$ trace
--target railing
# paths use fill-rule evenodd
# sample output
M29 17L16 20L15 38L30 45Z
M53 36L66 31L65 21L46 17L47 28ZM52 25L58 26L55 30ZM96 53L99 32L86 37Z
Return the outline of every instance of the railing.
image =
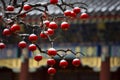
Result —
M103 46L96 44L79 44L81 45L77 44L58 44L54 46L56 49L71 49L76 52L80 52L84 55L79 54L76 56L83 57L97 57L101 56L102 52L103 54L102 49L103 49L107 47L108 47L108 52L107 54L112 57L120 57L120 45L113 45L115 44L111 45L107 46L108 45L101 45ZM14 45L11 45L6 48L2 50L0 50L0 59L9 58L19 58L21 55L21 53L28 56L30 59L33 55L32 56L32 52L28 51L27 48L21 51L19 48ZM41 45L41 48L46 50L47 49L48 49L50 45L48 44L45 44ZM74 58L74 55L72 53L68 52L66 58ZM49 57L48 55L41 53L42 56L46 58ZM65 53L62 52L57 52L62 55L63 54ZM39 53L39 51L37 50L33 53ZM56 58L59 58L59 56L56 56Z

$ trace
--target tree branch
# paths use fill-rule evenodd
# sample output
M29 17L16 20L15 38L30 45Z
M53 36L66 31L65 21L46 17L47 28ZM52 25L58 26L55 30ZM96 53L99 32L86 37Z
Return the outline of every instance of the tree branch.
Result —
M1 0L3 6L4 12L6 9L6 4L4 0Z
M40 53L44 53L47 54L47 51L43 51L39 45L37 44L35 44L40 52Z
M46 27L43 23L44 20L43 15L44 12L46 16L47 15L47 18L44 19L48 19L51 21L53 20L53 21L58 19L60 18L68 20L67 19L69 18L70 20L70 17L66 17L67 16L61 15L63 16L52 15L48 13L47 14L48 9L48 6L51 5L49 2L44 3L40 2L35 4L27 4L33 7L31 8L33 9L27 10L29 11L22 12L24 4L26 4L24 3L28 1L27 0L23 0L22 3L18 4L20 3L17 3L17 0L10 0L9 4L13 5L15 8L20 8L18 12L16 13L13 11L14 12L6 11L6 5L5 0L0 0L1 1L3 6L4 16L3 22L4 22L6 26L9 25L9 27L12 23L17 22L20 24L22 24L26 27L32 28L32 30L36 30L34 29L38 30L36 29L42 28L41 31L41 32L44 31L42 32L47 31L45 30L49 28L50 27ZM42 27L39 27L38 24L36 28L36 25L32 25L28 23L26 23L19 17L22 15L30 12L34 10L38 10L37 11L41 12L41 14L39 18L41 19L41 23L42 23L40 26ZM67 8L68 7L73 9L76 4L84 5L85 6L80 6L80 8L82 8L86 10L87 10L88 5L84 3L80 2L68 3L64 2L64 0L61 0L61 1L60 5L58 2L55 6L56 6L61 10L64 12ZM65 57L67 54L67 52L70 52L75 55L80 54L84 56L87 56L81 52L74 52L73 50L69 49L66 50L60 49L56 51L58 52L56 53L61 52L59 51L66 53L63 55L57 54L57 56L59 56L61 58L65 58ZM43 53L47 54L47 50L43 51L45 50L42 50L40 46L38 45L40 44L34 43L37 47L40 53ZM52 39L49 35L45 33L45 35L47 35L49 42L50 40L51 46L52 48L53 46L53 44L56 38ZM18 33L19 34L15 33L18 35L24 37L29 36L29 33L22 34ZM7 20L8 18L12 20L11 22L7 22ZM41 9L42 8L44 9Z
M21 12L23 8L24 4L26 1L23 0L19 11L18 14L21 13Z

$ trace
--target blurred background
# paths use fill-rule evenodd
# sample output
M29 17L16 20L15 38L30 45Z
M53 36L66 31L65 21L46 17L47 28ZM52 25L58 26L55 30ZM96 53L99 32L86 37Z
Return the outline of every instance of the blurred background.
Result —
M4 29L4 25L1 20L0 25L0 37L5 39L5 44L6 42L7 46L4 50L0 50L0 80L20 80L18 79L25 80L120 80L120 75L119 77L120 71L120 36L119 38L120 32L120 0L69 0L64 0L67 2L73 2L80 1L85 3L89 6L87 12L90 16L90 18L85 21L80 19L78 16L76 19L71 19L70 27L71 28L66 31L60 30L61 29L56 30L55 35L52 37L56 37L56 42L55 40L54 47L57 49L65 49L69 48L73 50L74 51L78 51L82 52L85 56L79 55L81 61L81 65L77 68L72 65L71 62L73 58L75 58L72 54L68 54L65 59L69 62L69 66L65 69L60 68L59 65L60 58L56 56L55 58L57 62L55 66L54 66L58 72L53 76L48 75L47 71L48 65L47 67L46 61L50 57L46 55L41 53L41 54L44 58L42 61L38 62L34 61L33 58L32 52L31 52L26 49L22 50L17 47L18 42L22 39L21 38L14 36L12 36L6 37L2 35L2 30ZM40 24L40 20L39 15L40 17L41 13L35 10L27 14L27 15L24 19L25 23L29 23L32 25L36 24L38 25ZM48 40L43 39L39 39L38 42L43 50L49 49L50 45L50 44ZM58 8L53 6L49 6L48 9L49 9L49 13L53 15L61 15L62 11ZM49 0L27 0L29 1L25 4L32 4L36 3L40 1L44 2ZM28 29L23 27L22 30L23 32L27 30L27 33L31 33L33 29ZM21 78L20 79L21 74L27 75L23 73L27 73L28 78L24 79L25 75ZM23 58L27 56L29 61L25 62L27 61ZM2 4L0 1L0 8L2 8ZM6 4L7 4L9 0L5 0ZM17 0L19 4L22 0ZM37 51L36 49L35 53L39 53L38 49ZM24 72L24 71L28 69L28 72ZM36 31L37 34L40 31ZM80 5L78 6L82 6L84 5ZM62 22L57 22L60 23ZM104 77L109 77L107 78Z

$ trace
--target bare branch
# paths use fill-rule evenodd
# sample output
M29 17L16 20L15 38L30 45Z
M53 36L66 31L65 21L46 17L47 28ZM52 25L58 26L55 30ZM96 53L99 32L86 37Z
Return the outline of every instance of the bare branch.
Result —
M12 0L10 0L9 3L10 6L12 2Z
M86 55L81 52L74 52L70 49L65 50L61 49L59 50L57 50L57 52L61 51L65 53L70 52L75 55L77 55L79 53L84 56Z
M44 53L47 54L47 51L43 51L39 45L37 44L35 44L40 52L40 53Z
M6 9L6 5L5 0L1 0L3 6L4 12Z
M21 13L21 12L23 8L24 4L26 1L23 0L19 11L18 14Z
M13 11L6 11L6 5L5 0L0 0L2 2L4 13L3 11L4 16L3 19L1 19L6 26L8 25L10 29L11 24L16 23L14 22L18 22L18 24L22 24L27 28L31 28L34 33L34 30L36 30L40 28L41 32L42 32L42 30L45 35L47 35L47 37L51 45L52 48L54 45L54 40L55 42L56 38L54 38L48 35L49 34L44 33L45 30L46 32L46 29L50 28L48 26L47 28L43 22L46 18L47 19L51 21L57 20L60 21L57 19L63 19L67 20L71 18L73 16L65 16L64 14L57 16L59 15L52 15L48 13L49 11L48 12L48 7L49 5L53 5L53 4L48 3L50 2L44 2L46 3L39 2L35 4L27 4L33 7L30 10L22 12L25 2L29 1L27 0L22 0L22 3L17 3L17 0L10 0L9 3L9 4L14 6L16 8L20 8L18 12L17 13ZM33 11L36 10L40 12L41 13L40 16L39 15L41 25L31 25L30 23L26 23L19 17L21 16L28 13L32 11ZM76 4L77 4L81 5L78 7L85 9L87 12L87 9L88 5L84 3L80 2L67 3L63 0L61 0L61 3L54 4L56 5L54 6L56 6L61 10L62 10L63 13L68 7L72 9L74 8ZM76 56L78 54L82 54L80 55L87 56L84 53L80 52L74 52L74 51L70 49L62 50L64 49L61 49L57 50L57 53L61 51L62 52L66 54L62 55L58 54L56 55L63 59L67 54L67 52L69 52L75 55ZM42 50L42 48L35 42L33 42L37 47L40 53L44 53L47 54L47 50ZM24 37L28 37L29 35L29 33L22 34L18 32L19 33L14 33L17 34L19 36ZM12 22L8 22L7 19L10 19L11 21ZM43 15L44 13L45 15L45 16Z

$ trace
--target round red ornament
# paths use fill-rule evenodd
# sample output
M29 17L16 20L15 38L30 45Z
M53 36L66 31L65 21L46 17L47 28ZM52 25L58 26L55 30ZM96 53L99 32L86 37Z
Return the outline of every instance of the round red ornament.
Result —
M46 27L50 27L49 26L50 21L46 20L43 22L46 26Z
M10 31L13 32L20 31L20 25L16 24L14 24L10 27Z
M64 10L64 15L67 16L71 16L71 10L66 10L65 12Z
M24 41L20 41L18 44L18 47L23 48L25 48L27 45L28 44Z
M41 59L42 61L42 56L40 54L36 54L34 57L34 61L35 60L39 62Z
M76 58L74 60L73 58L72 64L77 67L81 64L80 59Z
M86 13L82 13L80 16L80 19L88 19L89 17L90 16Z
M38 37L37 35L33 33L34 34L30 34L29 36L29 40L33 42L33 41L37 41Z
M52 67L48 68L48 72L47 70L48 74L53 75L56 73L56 69Z
M63 59L63 60L60 61L59 64L60 67L65 68L68 66L68 62L67 61Z
M54 34L54 30L49 28L48 28L47 33L50 37L51 36Z
M33 7L27 4L26 3L23 7L24 10L27 11L31 9Z
M71 17L75 18L77 16L75 12L71 11Z
M81 12L81 9L78 7L74 7L73 12L77 14Z
M6 9L8 11L14 11L14 6L10 5L8 5Z
M58 2L58 0L50 0L50 3L53 4L57 4Z
M64 30L66 30L71 26L66 22L62 22L61 24L61 28Z
M30 51L35 51L37 48L35 44L30 44L28 48L29 48Z
M48 55L50 56L54 56L58 53L57 52L54 48L49 48L47 51Z
M47 39L48 38L47 33L47 31L43 31L40 33L40 37L44 39Z
M3 35L7 36L11 35L11 33L9 29L5 28L2 33Z
M4 49L6 46L3 42L0 42L0 49Z
M47 65L52 66L57 62L53 59L48 59L47 61Z
M53 29L57 29L58 27L58 25L53 21L49 23L49 28Z

